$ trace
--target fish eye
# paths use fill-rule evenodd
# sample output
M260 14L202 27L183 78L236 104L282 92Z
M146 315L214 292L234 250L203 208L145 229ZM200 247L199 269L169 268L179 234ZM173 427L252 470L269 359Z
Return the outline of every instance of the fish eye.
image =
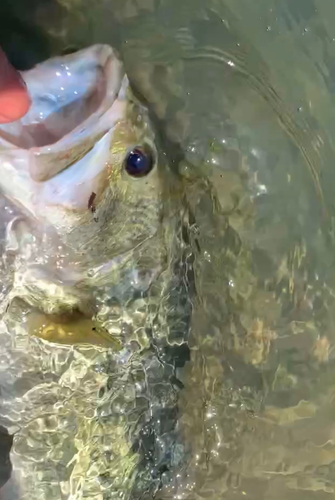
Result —
M126 157L125 162L125 170L130 176L139 178L148 175L154 167L154 157L152 152L149 147L145 146L146 147L136 147L129 152Z

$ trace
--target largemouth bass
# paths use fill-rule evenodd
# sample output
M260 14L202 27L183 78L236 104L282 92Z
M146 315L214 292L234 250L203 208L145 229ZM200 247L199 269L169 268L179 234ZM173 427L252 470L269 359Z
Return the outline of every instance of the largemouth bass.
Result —
M12 478L3 489L5 498L54 499L127 499L150 498L165 484L173 484L174 470L181 465L184 447L176 431L178 390L183 386L178 379L178 371L189 357L187 339L191 306L188 290L192 267L183 228L187 214L183 207L183 186L177 174L169 168L164 154L160 151L146 110L133 95L121 63L110 46L97 45L73 54L48 60L23 74L32 99L32 108L22 120L0 127L0 187L3 194L6 236L2 272L4 279L0 341L2 346L0 423L14 437L11 458L13 465Z

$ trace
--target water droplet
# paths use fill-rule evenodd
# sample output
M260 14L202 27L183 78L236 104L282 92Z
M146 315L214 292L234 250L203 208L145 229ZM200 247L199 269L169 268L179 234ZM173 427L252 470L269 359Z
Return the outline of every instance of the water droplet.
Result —
M260 196L264 194L267 194L267 187L263 184L258 184L257 188L257 192L256 196Z
M209 252L206 251L205 250L203 255L205 260L209 262L211 262L211 256Z

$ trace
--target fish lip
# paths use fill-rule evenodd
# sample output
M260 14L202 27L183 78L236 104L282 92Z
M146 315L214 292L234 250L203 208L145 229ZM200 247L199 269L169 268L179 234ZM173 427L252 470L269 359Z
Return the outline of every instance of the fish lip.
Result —
M68 119L59 116L59 112L65 110L60 101L56 101L60 107L47 115L46 119L55 120L56 128L59 132L59 136L53 141L37 146L33 142L29 144L21 141L20 137L21 131L25 130L26 142L30 140L29 133L29 127L36 127L36 121L38 105L34 106L40 97L49 93L52 98L52 82L47 89L37 85L37 91L31 93L33 103L30 110L22 120L18 120L9 126L5 125L0 126L0 145L15 152L19 150L24 157L28 160L30 177L34 182L42 182L49 179L69 166L79 158L84 156L95 142L97 138L102 136L116 124L108 118L114 114L110 112L116 100L125 98L124 89L129 85L121 62L111 47L107 45L99 44L66 56L58 57L49 60L22 74L26 81L29 91L33 86L33 80L37 78L42 70L46 72L44 80L48 81L56 67L71 67L71 63L79 75L74 74L69 89L80 78L81 66L81 61L91 60L92 64L89 68L88 81L90 85L80 97L84 99L84 105L77 112L74 106L74 127L63 130L62 125L66 126ZM93 99L93 106L91 110L90 91L96 92L97 101L96 106ZM81 119L82 109L84 114L84 119L76 122L77 114ZM86 101L88 102L89 113L85 115ZM46 120L38 122L47 129ZM93 75L93 85L90 83ZM13 131L19 135L13 135Z

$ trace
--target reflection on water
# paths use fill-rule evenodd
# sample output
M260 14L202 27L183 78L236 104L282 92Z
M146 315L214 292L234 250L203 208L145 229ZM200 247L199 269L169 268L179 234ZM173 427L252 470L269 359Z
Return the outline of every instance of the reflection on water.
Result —
M104 315L121 328L140 328L139 348L127 353L96 347L54 346L32 336L28 343L19 307L1 327L1 425L14 435L12 481L2 490L12 499L18 483L35 494L28 499L132 498L183 499L231 499L302 500L332 498L335 492L334 361L335 281L334 268L334 151L335 33L333 23L335 12L332 0L259 0L256 5L244 0L160 0L120 0L93 2L64 0L57 22L40 13L36 22L45 28L55 51L102 41L118 48L135 91L148 105L171 166L186 187L175 253L169 263L166 289L152 289L152 303L134 297L126 304L106 302L107 290L101 292ZM8 276L3 268L3 298L9 291ZM171 339L185 347L178 349L165 342L168 330ZM1 231L12 216L5 209Z

